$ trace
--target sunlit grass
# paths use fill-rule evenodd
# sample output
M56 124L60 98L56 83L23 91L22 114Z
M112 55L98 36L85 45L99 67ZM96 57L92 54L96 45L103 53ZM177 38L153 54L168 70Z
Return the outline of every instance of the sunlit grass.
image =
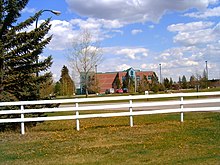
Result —
M184 122L180 123L180 114L148 115L134 117L134 127L129 127L129 117L98 118L90 119L84 119L80 120L80 131L76 131L76 125L75 120L61 121L52 121L39 124L35 127L26 130L26 134L22 136L17 132L8 132L0 133L0 164L6 165L29 164L35 165L42 164L94 164L173 164L219 164L220 160L220 113L186 113Z

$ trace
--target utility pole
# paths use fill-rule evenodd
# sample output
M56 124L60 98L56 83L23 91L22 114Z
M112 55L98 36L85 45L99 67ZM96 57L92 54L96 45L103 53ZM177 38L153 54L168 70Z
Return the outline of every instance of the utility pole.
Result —
M208 68L207 61L205 61L206 65L206 77L208 81Z
M206 65L206 88L208 88L208 68L207 61L205 61Z
M162 83L162 79L161 70L161 64L159 64L160 69L159 67L160 70L160 83Z

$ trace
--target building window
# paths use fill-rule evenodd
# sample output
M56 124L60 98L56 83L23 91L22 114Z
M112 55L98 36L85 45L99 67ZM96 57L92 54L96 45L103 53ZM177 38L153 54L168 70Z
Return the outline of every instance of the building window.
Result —
M148 78L148 80L152 80L152 76L149 75Z

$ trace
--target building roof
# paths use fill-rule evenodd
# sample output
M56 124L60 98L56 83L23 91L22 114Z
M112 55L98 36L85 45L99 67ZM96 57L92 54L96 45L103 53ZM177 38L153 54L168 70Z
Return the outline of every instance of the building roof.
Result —
M100 88L100 91L103 92L107 89L108 89L112 88L112 84L117 74L117 72L112 72L108 73L97 73L96 77L97 75L98 84Z
M142 76L146 75L144 76L152 75L155 73L152 71L139 71L141 72L136 72L136 76L144 77Z

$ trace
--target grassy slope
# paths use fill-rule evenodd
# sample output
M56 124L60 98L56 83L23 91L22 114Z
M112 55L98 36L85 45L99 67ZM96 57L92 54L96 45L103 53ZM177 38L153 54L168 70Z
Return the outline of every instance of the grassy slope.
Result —
M22 136L18 133L8 132L0 133L0 163L5 165L10 164L23 164L21 165L30 164L34 165L41 164L94 164L145 164L218 164L220 161L220 113L186 113L184 123L179 122L180 114L151 115L134 117L134 122L135 126L133 128L129 127L129 117L85 119L80 121L81 130L79 132L75 130L75 121L57 121L45 122L35 127L28 130L26 134Z

